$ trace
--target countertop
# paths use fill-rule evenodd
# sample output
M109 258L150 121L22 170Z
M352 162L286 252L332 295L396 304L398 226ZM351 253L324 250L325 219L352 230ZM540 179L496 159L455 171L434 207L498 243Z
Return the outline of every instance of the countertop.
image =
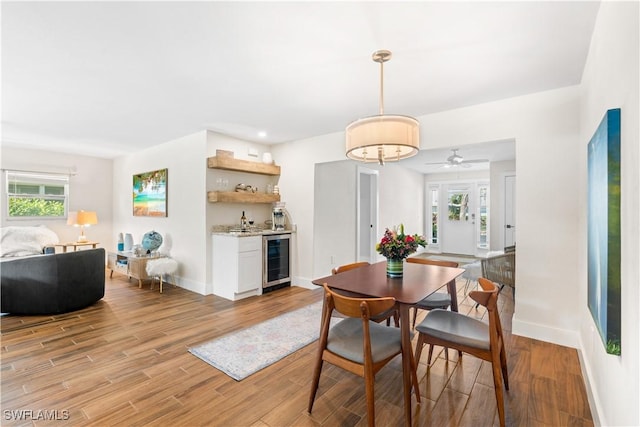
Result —
M248 231L243 232L239 231L226 232L220 231L216 231L212 232L212 235L227 236L239 237L262 236L268 235L287 234L291 234L295 232L292 230L282 230L278 231L268 230L254 230Z

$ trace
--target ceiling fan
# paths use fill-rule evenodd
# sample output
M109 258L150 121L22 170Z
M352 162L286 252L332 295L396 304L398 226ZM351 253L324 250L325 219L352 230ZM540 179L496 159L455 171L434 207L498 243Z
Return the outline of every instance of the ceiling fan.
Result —
M457 151L460 149L452 149L453 154L447 157L446 161L442 162L430 163L425 163L425 165L441 165L445 168L459 167L468 168L474 163L482 163L489 162L489 159L484 159L464 160L464 157L458 154Z

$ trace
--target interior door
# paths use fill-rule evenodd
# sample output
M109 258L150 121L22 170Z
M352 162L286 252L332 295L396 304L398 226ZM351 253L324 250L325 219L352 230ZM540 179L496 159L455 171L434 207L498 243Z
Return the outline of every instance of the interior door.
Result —
M476 229L474 184L462 183L460 184L446 184L441 194L440 222L442 229L440 235L442 252L449 253L471 255L475 255L475 233Z
M358 171L357 192L358 190L357 205L357 249L357 261L366 261L371 263L375 262L377 258L377 254L375 250L375 245L377 236L378 194L378 171L359 167Z
M504 237L505 235L504 247L511 246L516 244L516 220L515 215L516 179L515 175L510 175L505 177L505 230Z

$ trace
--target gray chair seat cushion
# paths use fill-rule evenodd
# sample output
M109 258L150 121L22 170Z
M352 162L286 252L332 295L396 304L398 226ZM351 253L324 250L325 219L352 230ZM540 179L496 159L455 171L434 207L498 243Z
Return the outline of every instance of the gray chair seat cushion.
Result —
M429 312L425 318L416 328L419 332L438 338L475 348L488 350L490 346L489 339L489 327L487 323L481 321L459 313L445 310L436 309Z
M358 318L346 318L330 329L327 344L327 349L332 352L346 359L359 363L364 363L363 348L363 334L362 319ZM401 336L399 328L389 327L370 321L369 324L371 339L372 359L376 362L383 360L399 352L401 348Z
M421 308L430 309L441 308L445 308L451 305L451 298L449 294L441 292L437 292L430 295L419 302L416 305Z

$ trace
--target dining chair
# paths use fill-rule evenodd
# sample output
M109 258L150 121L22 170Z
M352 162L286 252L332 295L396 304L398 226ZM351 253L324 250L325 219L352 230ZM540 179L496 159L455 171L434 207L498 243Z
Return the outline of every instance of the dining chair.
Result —
M370 263L365 261L361 261L363 262L357 262L343 265L336 267L332 269L332 274L337 274L357 268L370 265Z
M390 326L390 319L393 318L395 327L399 327L399 315L397 310L394 306L389 313L382 313L371 320L378 322L378 323L386 319L387 326ZM333 275L337 274L358 268L370 265L370 263L365 261L356 262L339 266L332 269L332 273ZM353 293L346 293L341 291L340 294L353 297L359 297L363 296ZM337 318L338 317L343 317L338 314Z
M509 390L506 354L502 329L497 307L497 300L499 290L495 283L485 278L479 278L478 282L482 290L471 291L468 296L488 310L488 324L478 319L455 312L439 309L430 311L425 318L416 328L419 333L415 361L419 362L423 346L429 344L428 364L431 365L433 346L437 345L456 349L487 361L491 362L500 424L505 427L505 415L503 393L503 380L505 389Z
M453 296L451 294L442 292L435 292L422 300L413 306L413 318L412 327L415 328L418 309L430 310L437 309L446 309L450 307ZM453 261L437 260L413 257L414 258L407 258L407 262L414 263L418 263L428 265L432 265L458 268L458 263ZM455 285L450 288L455 289Z
M324 286L324 308L316 361L307 411L311 413L317 392L324 361L364 378L367 409L368 425L375 426L375 403L374 386L376 373L398 355L402 353L401 336L400 329L382 326L371 320L374 316L387 312L395 306L396 302L394 297L371 298L348 297L332 291L325 282ZM415 363L411 356L412 381L417 401L420 401ZM334 326L330 327L331 316L334 310L346 317Z

